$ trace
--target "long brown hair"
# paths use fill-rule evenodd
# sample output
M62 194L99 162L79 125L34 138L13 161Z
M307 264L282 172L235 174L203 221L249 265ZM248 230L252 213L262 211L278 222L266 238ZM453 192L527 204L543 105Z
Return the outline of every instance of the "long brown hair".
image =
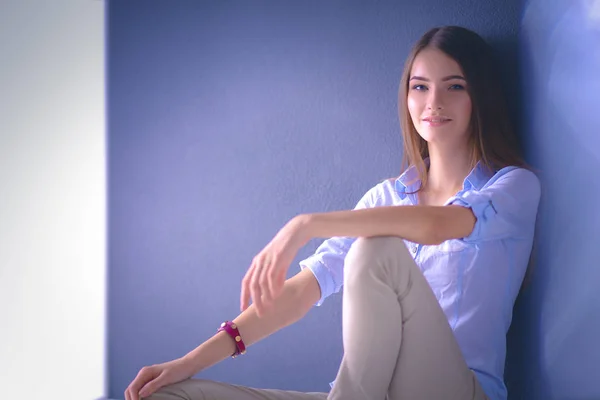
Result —
M467 90L471 98L472 110L470 125L471 162L472 168L480 161L493 172L507 166L516 166L534 170L523 159L507 110L499 72L496 68L497 63L493 56L492 48L481 36L465 28L454 26L445 26L432 29L425 33L414 46L405 64L399 91L399 113L403 139L403 148L402 171L413 165L417 168L421 185L417 192L423 189L427 181L427 171L424 159L429 156L426 142L417 132L410 117L407 102L410 75L415 58L425 47L438 49L456 61L461 68L467 83ZM522 284L522 289L531 282L537 251L537 235L534 235L534 240L526 275Z
M427 172L424 159L429 155L426 141L416 131L409 113L407 102L410 75L413 63L418 54L425 48L434 48L440 50L458 63L467 82L467 91L471 98L472 108L470 126L471 162L472 168L480 161L491 170L496 171L508 165L527 167L521 156L517 140L510 122L498 73L492 50L486 41L476 33L465 28L454 26L445 26L431 29L422 36L414 46L405 64L399 90L399 114L403 140L403 148L402 171L414 165L417 169L421 185L417 192L425 187L427 180Z

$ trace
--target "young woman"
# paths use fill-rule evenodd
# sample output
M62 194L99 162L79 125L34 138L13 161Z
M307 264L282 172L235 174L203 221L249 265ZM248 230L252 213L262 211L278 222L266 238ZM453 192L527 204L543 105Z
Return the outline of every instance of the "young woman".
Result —
M143 368L125 391L126 400L148 397L153 400L267 400L359 400L506 399L507 391L503 381L506 333L511 321L513 306L530 258L540 193L540 182L519 157L501 95L501 86L488 44L474 32L458 27L443 27L430 30L416 44L407 61L399 92L399 109L403 135L404 158L402 176L379 183L365 194L354 210L296 216L280 230L271 242L255 257L242 283L241 314L212 337L188 354L170 362ZM309 393L251 388L189 377L230 356L245 353L245 348L302 318L314 304L318 305L343 286L343 358L330 393ZM285 281L286 272L297 253L311 238L328 238L311 257L301 262L301 272Z

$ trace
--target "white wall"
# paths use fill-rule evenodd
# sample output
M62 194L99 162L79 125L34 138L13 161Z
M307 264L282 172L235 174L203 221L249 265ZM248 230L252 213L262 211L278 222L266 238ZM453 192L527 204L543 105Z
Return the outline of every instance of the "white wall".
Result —
M83 400L99 398L105 394L105 371L106 207L104 71L104 2L95 0L0 0L0 397L7 399L39 399Z

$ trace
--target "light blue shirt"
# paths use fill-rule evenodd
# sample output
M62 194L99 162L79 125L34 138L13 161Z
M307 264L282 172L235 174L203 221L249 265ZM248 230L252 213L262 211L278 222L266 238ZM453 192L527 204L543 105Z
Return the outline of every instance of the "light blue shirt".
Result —
M407 247L430 285L447 317L467 364L475 373L490 400L506 400L507 390L503 380L506 350L506 335L512 319L512 310L527 268L532 248L535 224L540 196L540 183L536 175L525 168L507 167L494 173L479 163L464 180L463 187L455 196L447 200L444 205L458 205L471 208L476 218L474 229L468 237L448 240L438 245L422 245L405 240ZM339 291L343 284L344 259L355 238L335 237L323 242L312 256L300 262L301 269L310 268L320 285L321 297L315 305L320 306L327 297ZM416 191L420 184L416 168L411 167L395 180L385 180L368 191L354 208L360 209L383 206L417 205L417 195L407 193Z

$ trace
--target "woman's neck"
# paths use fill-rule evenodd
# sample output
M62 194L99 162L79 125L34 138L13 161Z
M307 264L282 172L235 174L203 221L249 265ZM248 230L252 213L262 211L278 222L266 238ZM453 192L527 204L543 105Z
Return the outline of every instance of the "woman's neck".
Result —
M427 182L424 191L435 195L444 195L451 196L461 189L465 178L470 172L472 168L469 149L467 148L457 149L455 148L442 151L430 145L429 159L430 163L428 173Z

